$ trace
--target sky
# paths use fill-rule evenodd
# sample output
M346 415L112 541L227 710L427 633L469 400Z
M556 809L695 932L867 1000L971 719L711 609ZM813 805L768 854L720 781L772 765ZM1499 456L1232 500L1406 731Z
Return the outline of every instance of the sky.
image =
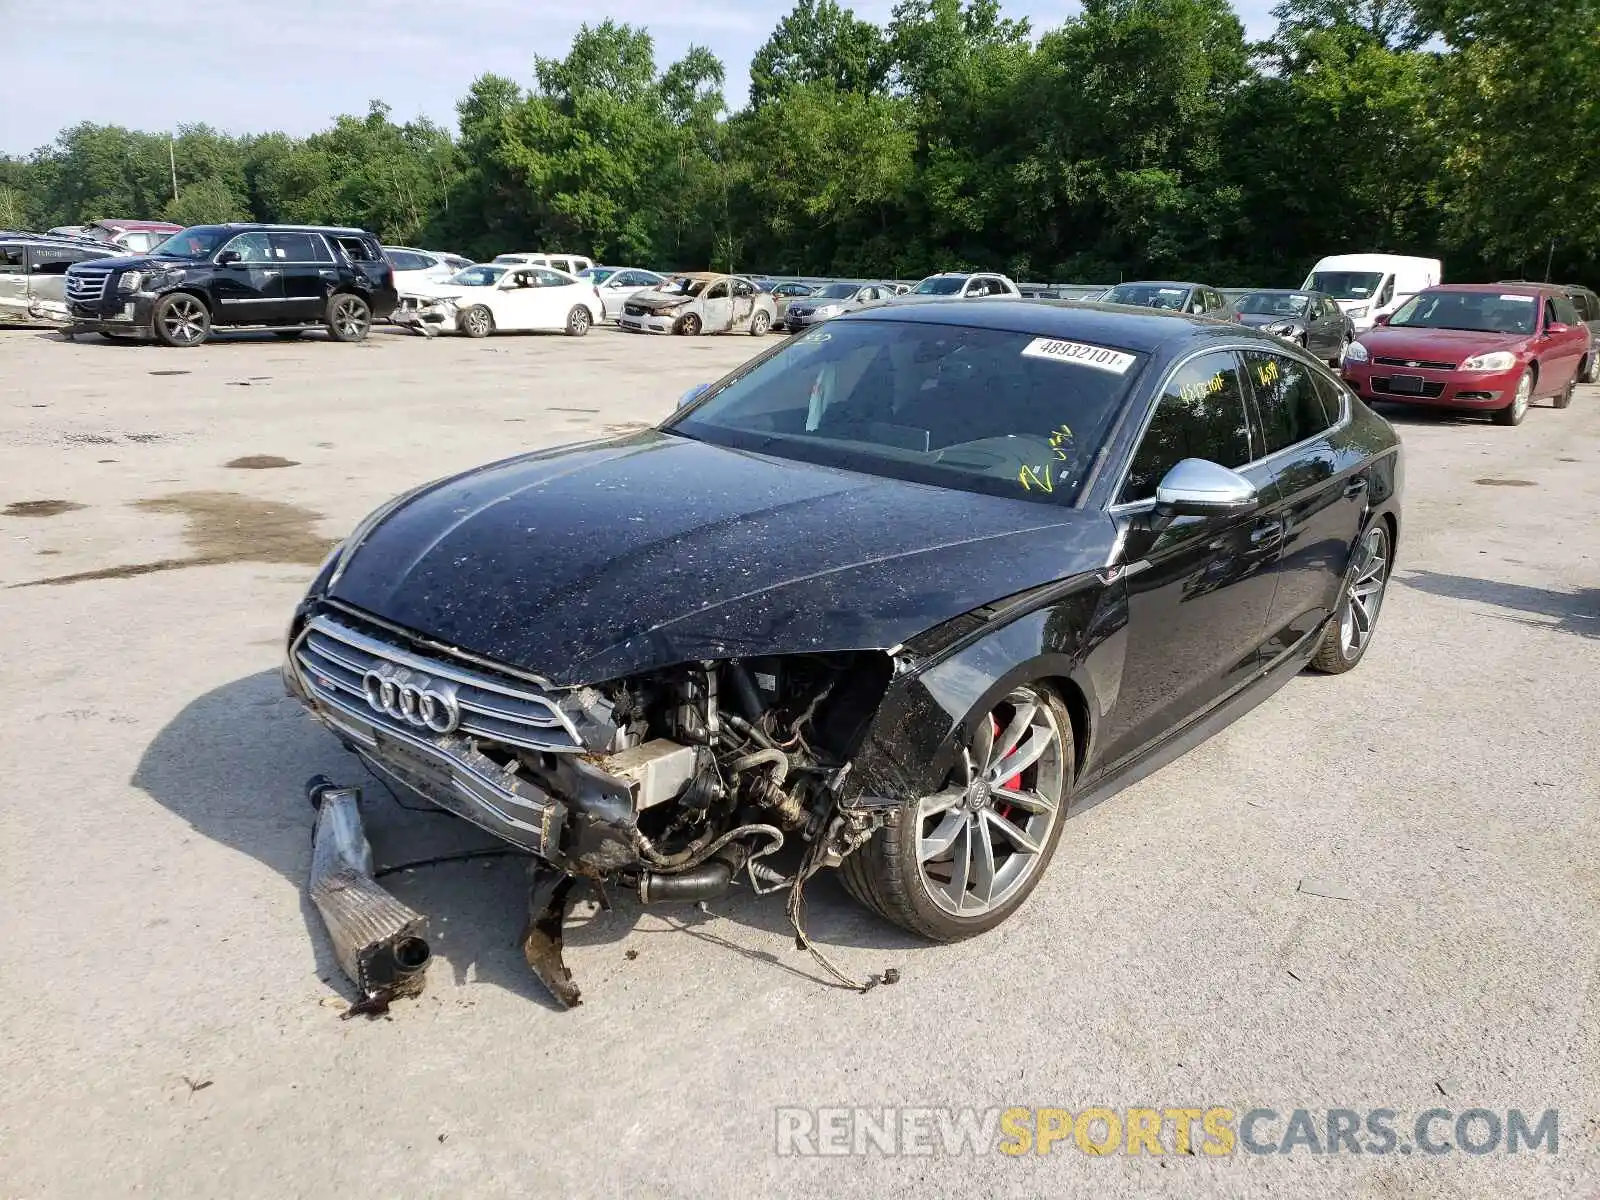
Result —
M271 0L212 0L198 7L155 4L111 6L89 0L0 0L0 24L8 50L0 80L0 153L24 154L52 141L60 129L85 121L156 131L201 122L234 134L276 130L302 136L326 127L338 113L364 113L371 99L384 99L400 122L423 114L453 129L456 104L477 76L491 71L529 85L534 56L562 57L581 23L612 19L650 29L661 69L694 44L705 44L725 63L730 107L741 107L748 93L748 62L791 6L792 0L482 0ZM1055 26L1079 7L1073 0L1007 0L1006 15L1029 17L1036 33ZM1272 27L1266 11L1274 0L1234 0L1251 36L1264 37ZM886 23L893 0L845 1L861 18Z

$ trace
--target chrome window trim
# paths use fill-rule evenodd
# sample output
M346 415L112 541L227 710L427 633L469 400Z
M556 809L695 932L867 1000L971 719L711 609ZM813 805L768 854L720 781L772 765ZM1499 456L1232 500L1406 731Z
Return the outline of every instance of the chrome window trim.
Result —
M1230 352L1243 353L1254 352L1286 357L1303 366L1322 370L1337 383L1341 402L1339 418L1319 432L1274 452L1256 457L1233 469L1240 473L1271 463L1276 459L1302 450L1311 443L1347 426L1351 419L1350 392L1345 383L1317 364L1287 353L1281 347L1243 342L1231 342L1198 349L1174 361L1161 375L1155 388L1155 400L1144 415L1130 451L1122 465L1115 486L1109 494L1113 497L1119 495L1126 484L1132 461L1148 430L1167 385L1178 371L1196 359L1212 353ZM1138 501L1108 504L1107 514L1116 515L1140 510L1154 504L1153 497ZM1251 441L1253 449L1257 431L1254 427L1259 418L1259 413L1246 413L1252 418ZM1249 403L1254 404L1253 384Z

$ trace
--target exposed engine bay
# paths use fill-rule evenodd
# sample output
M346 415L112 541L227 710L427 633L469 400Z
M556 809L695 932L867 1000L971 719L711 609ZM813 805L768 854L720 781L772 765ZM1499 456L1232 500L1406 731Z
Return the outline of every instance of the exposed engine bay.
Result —
M627 888L644 904L707 901L742 881L759 894L790 889L790 915L800 945L811 949L800 924L801 887L816 871L837 865L872 836L880 818L870 805L842 805L853 758L895 669L890 654L860 651L684 664L609 683L563 690L527 688L438 656L434 647L396 644L389 633L338 615L316 616L293 638L286 676L290 688L379 775L535 854L524 956L561 1003L578 1003L578 991L561 960L560 929L570 907L587 888L608 905L607 888Z

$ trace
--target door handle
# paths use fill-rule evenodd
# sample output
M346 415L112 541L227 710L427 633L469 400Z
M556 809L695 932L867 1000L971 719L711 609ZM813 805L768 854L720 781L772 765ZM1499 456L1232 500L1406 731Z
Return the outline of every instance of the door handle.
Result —
M1345 486L1343 493L1346 498L1352 498L1366 491L1368 487L1368 479L1364 476L1358 476L1349 481Z

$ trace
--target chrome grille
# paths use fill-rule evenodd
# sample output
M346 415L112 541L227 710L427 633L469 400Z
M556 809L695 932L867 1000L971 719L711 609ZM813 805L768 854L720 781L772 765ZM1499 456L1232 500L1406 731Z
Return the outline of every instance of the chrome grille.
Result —
M83 304L94 304L104 297L108 285L111 272L107 269L77 268L68 271L66 281L66 297L69 302Z
M1452 371L1456 369L1457 364L1453 362L1447 362L1420 360L1414 360L1391 357L1375 356L1372 362L1376 365L1416 369L1426 369Z
M295 659L312 697L379 729L426 740L438 736L372 704L363 681L369 673L403 668L454 685L454 700L460 711L459 725L452 731L505 745L544 751L569 752L585 749L575 725L552 698L530 683L499 679L440 657L419 655L323 614L313 619L295 647Z

